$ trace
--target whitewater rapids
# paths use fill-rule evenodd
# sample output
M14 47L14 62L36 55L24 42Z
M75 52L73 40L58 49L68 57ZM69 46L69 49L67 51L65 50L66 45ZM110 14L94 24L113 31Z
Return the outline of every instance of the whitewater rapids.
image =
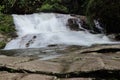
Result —
M15 14L13 15L14 23L15 24L18 36L16 39L14 39L7 44L5 48L6 49L18 49L31 48L35 48L48 47L46 46L54 44L71 45L90 46L93 44L107 44L112 42L103 34L92 34L87 31L88 30L82 31L74 31L69 28L69 26L67 26L68 22L68 19L73 18L75 18L72 16L63 14L49 13L35 13L37 14L25 15L17 15ZM81 25L79 22L79 27L81 27Z

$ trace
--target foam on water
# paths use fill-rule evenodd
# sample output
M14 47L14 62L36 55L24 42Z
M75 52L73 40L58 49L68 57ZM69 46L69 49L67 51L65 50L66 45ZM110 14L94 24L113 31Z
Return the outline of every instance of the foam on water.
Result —
M101 34L92 34L85 30L86 31L74 31L70 30L70 29L67 25L69 17L70 18L75 18L69 15L60 14L50 13L37 13L39 14L23 15L13 15L14 23L15 24L18 36L17 38L11 41L6 45L5 49L13 49L30 48L36 48L45 47L51 44L57 44L74 45L89 46L93 44L102 44L111 43L111 42L105 35ZM81 24L78 25L81 27Z

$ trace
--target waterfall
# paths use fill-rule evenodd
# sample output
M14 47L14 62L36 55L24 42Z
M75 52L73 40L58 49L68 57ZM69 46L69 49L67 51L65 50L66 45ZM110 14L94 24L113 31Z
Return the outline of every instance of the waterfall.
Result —
M47 47L49 45L53 44L72 45L89 46L93 44L104 44L112 42L104 35L102 34L94 34L88 33L90 32L86 30L82 31L74 31L69 28L69 26L67 26L69 17L70 18L76 18L74 17L69 15L53 13L35 13L37 14L25 15L17 15L15 14L13 15L14 23L15 24L18 36L16 39L14 39L7 44L5 48L6 49L13 49L30 48L34 48ZM79 25L81 28L80 22Z

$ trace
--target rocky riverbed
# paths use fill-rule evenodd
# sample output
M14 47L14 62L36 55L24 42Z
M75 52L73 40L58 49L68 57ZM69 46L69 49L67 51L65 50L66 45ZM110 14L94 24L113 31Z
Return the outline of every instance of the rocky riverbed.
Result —
M120 45L114 44L115 45L109 44L111 45L106 44L108 45L94 45L90 47L86 47L74 46L65 47L65 46L61 48L57 46L53 46L48 48L41 49L37 49L15 50L0 50L0 80L119 80L120 72ZM50 58L47 57L54 55L56 55L55 54L60 56L58 56ZM35 53L36 53L34 56L32 55ZM35 57L38 56L39 54L39 57Z

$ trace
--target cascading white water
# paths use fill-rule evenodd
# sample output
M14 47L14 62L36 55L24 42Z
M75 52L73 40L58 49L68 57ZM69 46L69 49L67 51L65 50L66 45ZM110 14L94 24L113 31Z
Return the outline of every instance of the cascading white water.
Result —
M85 30L86 31L74 31L70 30L68 26L67 27L68 19L71 18L75 18L69 15L60 14L50 13L38 13L40 14L24 15L13 15L14 21L16 27L17 33L19 37L11 41L6 45L5 49L12 49L29 48L36 48L45 47L51 44L57 44L74 45L89 46L93 44L99 44L110 43L110 41L105 35L101 34L92 34ZM81 27L80 24L79 26Z

